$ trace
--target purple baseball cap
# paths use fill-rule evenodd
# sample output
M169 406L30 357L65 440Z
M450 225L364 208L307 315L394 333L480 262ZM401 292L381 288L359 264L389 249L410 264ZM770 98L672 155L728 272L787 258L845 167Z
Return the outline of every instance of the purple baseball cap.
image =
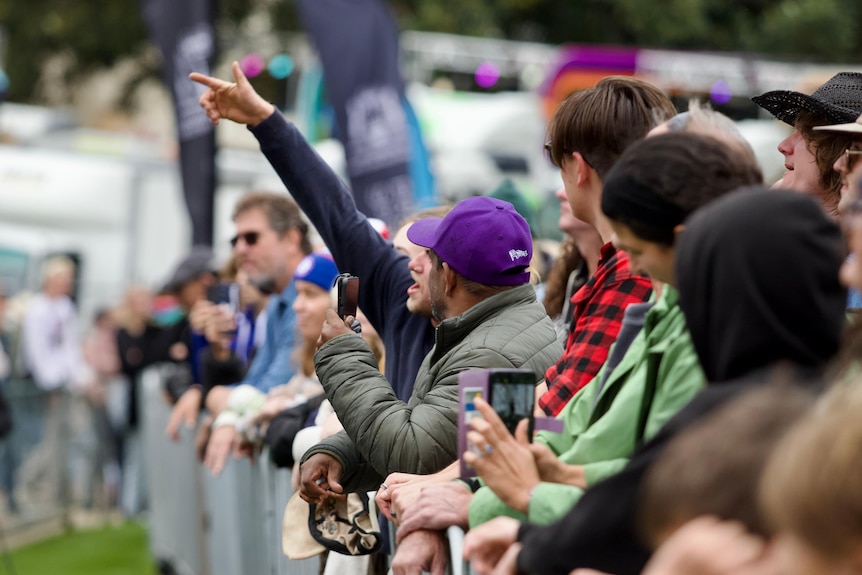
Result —
M454 270L468 279L486 285L511 286L529 282L530 276L528 269L532 255L532 240L528 223L515 209L511 203L489 197L477 196L460 201L444 218L429 218L416 221L407 231L407 237L414 244L431 249Z

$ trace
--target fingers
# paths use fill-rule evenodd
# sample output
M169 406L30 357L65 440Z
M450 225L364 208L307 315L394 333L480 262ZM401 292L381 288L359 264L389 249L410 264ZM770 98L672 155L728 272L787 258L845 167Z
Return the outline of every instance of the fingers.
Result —
M176 407L172 411L170 415L168 423L165 430L166 435L174 442L179 442L179 429L181 420L180 416Z
M391 495L388 488L381 486L378 490L375 496L375 502L378 508L389 521L396 521L390 513L391 501Z
M517 571L517 559L521 549L521 545L516 543L509 547L500 559L492 572L493 575L516 575Z
M193 81L213 90L216 90L229 84L228 82L209 76L195 72L189 73L189 78Z
M483 432L491 443L495 444L499 440L512 437L502 420L489 404L481 398L476 398L474 402L478 411L483 415L484 420L477 418L470 421L472 425L474 421L478 427L486 427L482 423L487 424L487 431L483 430Z
M251 86L247 78L243 72L240 65L236 60L232 64L232 71L234 79L238 87L241 89Z
M526 419L522 419L517 425L514 436L517 442L526 445L530 445L530 439L528 436L528 427L529 421Z
M188 429L194 429L196 422L198 414L198 410L194 408L186 410L185 424Z
M206 456L205 465L210 471L212 476L217 477L223 469L227 459L231 444L220 441L211 441L208 447Z
M327 482L329 486L329 490L338 494L343 493L343 488L340 484L340 470L333 465L330 465L327 477Z

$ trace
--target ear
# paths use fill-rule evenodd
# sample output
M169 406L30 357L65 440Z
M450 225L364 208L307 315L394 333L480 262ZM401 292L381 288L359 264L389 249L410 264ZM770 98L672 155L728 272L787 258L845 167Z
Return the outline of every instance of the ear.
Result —
M281 241L287 241L291 244L297 246L297 247L301 245L301 239L302 239L300 230L293 228L289 228L284 234Z
M674 238L674 245L678 239L680 234L685 231L687 225L683 224L679 224L673 228Z
M445 295L451 297L453 294L458 281L457 274L446 262L442 262L443 267L442 272L444 280L444 291Z
M580 152L572 152L572 158L576 163L578 172L577 177L577 184L579 187L583 187L589 179L593 170L591 166L586 161Z

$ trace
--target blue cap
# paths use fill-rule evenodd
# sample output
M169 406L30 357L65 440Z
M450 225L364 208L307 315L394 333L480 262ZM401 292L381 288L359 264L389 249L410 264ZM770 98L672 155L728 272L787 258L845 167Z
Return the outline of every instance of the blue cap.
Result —
M318 286L325 291L330 291L339 272L333 261L325 255L314 253L307 256L299 263L293 275L294 280L310 282Z

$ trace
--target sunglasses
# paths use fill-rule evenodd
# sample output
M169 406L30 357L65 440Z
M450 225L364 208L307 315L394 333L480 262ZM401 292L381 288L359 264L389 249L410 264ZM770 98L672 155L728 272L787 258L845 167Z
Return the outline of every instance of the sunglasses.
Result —
M857 160L860 155L862 155L862 150L849 148L844 151L844 156L846 169L848 173L853 171Z
M230 245L235 248L241 238L247 246L254 246L257 242L260 236L260 232L252 231L239 234L230 239Z

